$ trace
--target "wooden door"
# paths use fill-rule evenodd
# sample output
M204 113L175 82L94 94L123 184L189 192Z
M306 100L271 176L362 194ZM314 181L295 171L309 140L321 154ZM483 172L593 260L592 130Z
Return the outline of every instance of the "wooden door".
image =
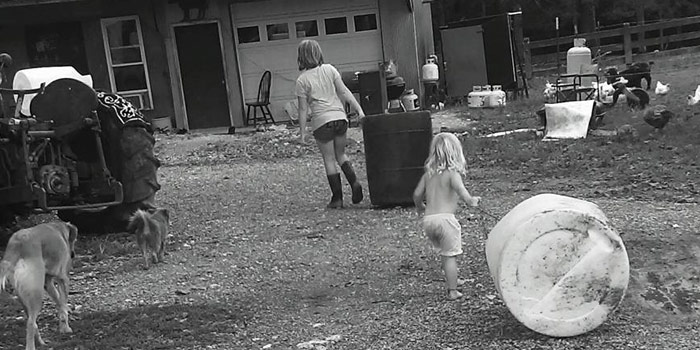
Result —
M458 97L465 96L471 91L474 85L487 85L487 70L482 32L483 32L481 25L476 26L453 28L441 30L443 59L446 64L445 74L447 94L453 97Z

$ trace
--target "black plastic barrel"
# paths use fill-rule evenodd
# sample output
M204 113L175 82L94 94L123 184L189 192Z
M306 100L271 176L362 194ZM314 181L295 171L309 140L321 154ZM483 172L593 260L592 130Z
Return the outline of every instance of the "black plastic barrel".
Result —
M368 116L364 119L362 128L363 132L369 194L372 205L384 207L389 206L402 206L413 205L412 194L423 173L423 167L428 155L430 143L432 139L432 124L429 111L381 114Z

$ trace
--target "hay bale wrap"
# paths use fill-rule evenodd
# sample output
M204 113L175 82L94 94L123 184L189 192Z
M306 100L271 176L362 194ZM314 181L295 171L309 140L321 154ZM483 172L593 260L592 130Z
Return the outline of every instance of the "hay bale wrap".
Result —
M562 337L579 335L598 327L621 302L626 291L629 280L629 265L627 253L619 234L610 226L607 218L597 205L586 201L554 194L542 194L530 198L517 205L497 223L490 233L486 245L486 256L491 275L499 293L512 314L523 324L536 332L551 336Z

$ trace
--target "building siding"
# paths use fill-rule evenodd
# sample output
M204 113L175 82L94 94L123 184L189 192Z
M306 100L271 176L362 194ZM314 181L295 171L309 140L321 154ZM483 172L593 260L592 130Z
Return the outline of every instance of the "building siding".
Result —
M34 24L76 21L81 22L88 69L96 89L110 90L109 77L102 36L100 19L105 18L138 15L141 25L153 100L154 109L144 111L144 115L149 119L167 116L175 117L176 127L186 128L184 104L172 28L183 19L183 14L178 4L170 4L168 0L141 1L137 0L111 1L92 0L88 1L73 1L22 7L5 7L9 2L0 0L0 51L10 53L16 62L8 71L9 79L3 83L3 87L10 87L16 71L28 67L29 60L25 40L25 26ZM377 0L379 7L379 25L382 32L382 48L384 60L394 59L398 66L398 72L406 81L406 87L423 95L423 87L420 78L421 68L427 56L434 52L430 5L419 0L413 0L414 12L409 11L406 0ZM244 124L244 104L239 73L239 69L229 7L234 0L210 0L204 20L219 22L231 124L238 127Z
M405 0L379 0L381 25L385 60L393 59L398 67L398 75L402 76L406 82L406 89L413 89L422 96L423 88L420 78L422 65L428 54L434 51L433 46L430 4L423 4L421 0L413 0L414 11L410 12Z
M4 88L12 85L12 78L17 71L29 67L29 60L24 35L26 25L75 21L82 23L84 43L89 73L93 79L93 88L111 91L102 35L100 19L138 14L141 24L153 99L154 109L142 111L147 119L174 115L172 95L170 89L170 78L167 73L167 60L165 54L165 49L158 25L155 20L153 9L148 2L134 1L109 2L109 6L103 6L101 2L93 1L54 3L40 6L3 8L0 12L0 51L9 53L13 58L15 64L10 68L8 82L3 83Z

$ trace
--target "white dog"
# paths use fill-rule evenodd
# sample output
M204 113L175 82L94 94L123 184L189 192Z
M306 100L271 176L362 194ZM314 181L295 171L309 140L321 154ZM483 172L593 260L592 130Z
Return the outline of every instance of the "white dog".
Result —
M24 307L26 318L26 350L35 350L35 339L42 345L46 345L41 337L36 321L42 307L43 291L45 290L58 307L59 333L72 333L68 323L68 311L67 300L69 292L69 273L74 253L74 245L78 232L76 227L70 223L58 222L51 222L20 230L14 233L10 238L0 265L0 292L5 289L6 282L9 281Z

